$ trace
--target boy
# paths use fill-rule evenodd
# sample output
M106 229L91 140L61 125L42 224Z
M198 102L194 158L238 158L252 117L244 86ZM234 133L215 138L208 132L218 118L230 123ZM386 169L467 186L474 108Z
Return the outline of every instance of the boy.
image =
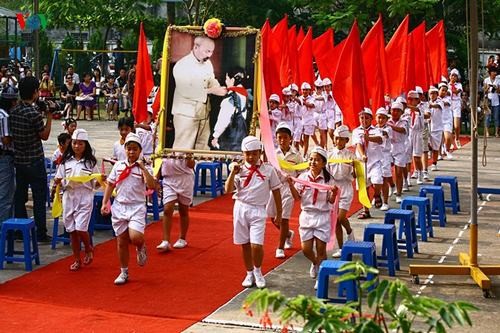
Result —
M333 96L332 89L332 82L328 77L323 80L324 95L325 101L325 107L326 111L327 121L328 135L334 143L334 131L337 127L341 125L342 117L342 113L340 109Z
M143 148L142 154L148 161L153 152L153 142L154 140L153 135L155 128L155 123L152 118L153 116L152 109L148 109L147 115L147 119L141 123L135 124L136 133L141 140L141 145Z
M273 223L280 231L280 239L278 248L276 250L275 257L280 259L285 258L285 254L284 249L290 249L293 245L294 232L289 229L289 220L293 208L294 202L286 177L278 173L278 177L279 177L283 186L280 189L282 205L282 218L281 225L276 224L275 219L277 214L274 199L271 197L267 205L267 216L271 218ZM276 131L276 139L278 143L277 154L278 159L284 160L291 164L296 165L302 163L303 160L299 152L291 147L292 135L291 129L287 123L283 122L278 125ZM294 177L298 177L298 172L286 170L285 172L289 175Z
M58 142L58 147L54 152L52 157L52 161L57 167L60 163L62 158L63 153L71 142L71 135L65 132L59 134L57 138Z
M302 115L303 135L303 148L304 150L303 155L305 159L308 153L309 143L309 137L314 136L316 125L315 127L314 113L315 107L316 109L315 98L311 94L311 87L309 83L303 82L301 86L302 94L300 97L300 99L302 106L301 111Z
M455 143L456 149L461 148L459 138L461 127L461 94L463 90L462 85L459 81L460 74L458 70L455 68L450 71L450 81L448 85L449 90L451 93L450 99L451 101L451 109L453 117L453 126L455 134Z
M137 256L137 262L139 266L144 266L147 260L146 247L144 239L145 220L146 212L146 201L145 192L146 188L154 188L156 183L150 172L139 158L142 150L140 138L134 133L131 133L126 136L125 143L126 159L115 163L111 172L107 179L108 184L105 191L102 203L101 214L106 215L112 212L112 223L114 231L117 237L117 247L121 270L119 275L114 282L117 285L125 284L128 280L129 246L129 242L136 246ZM117 193L112 208L108 207L111 195L116 186Z
M315 125L318 130L319 128L320 135L320 139L319 144L322 148L326 149L327 137L327 121L325 99L323 87L323 81L319 77L315 82L315 87L316 89L314 95L315 103L316 107L314 109L314 115Z
M382 170L382 142L383 144L382 134L379 129L372 126L373 115L371 109L365 107L359 114L360 126L353 131L353 143L356 147L356 156L365 163L365 173L367 181L370 181L374 188L374 197L380 197L381 189L383 183ZM364 207L364 210L357 215L358 219L364 219L371 218L370 212L368 207Z
M416 85L415 90L418 94L420 99L420 103L421 107L420 108L423 113L424 117L424 126L422 134L423 142L423 151L422 158L423 170L422 177L424 181L429 179L428 170L428 162L430 146L430 131L429 118L427 114L429 109L428 101L427 101L424 93L422 87ZM412 178L418 178L415 172Z
M382 147L382 174L383 178L382 193L382 198L380 208L381 211L387 211L389 208L388 202L389 192L389 188L393 186L392 177L392 171L391 164L392 160L391 155L391 145L392 129L387 123L389 116L385 108L382 107L377 110L376 114L376 118L377 126L381 132L383 140ZM377 198L375 197L375 203L377 202Z
M233 214L233 243L241 246L245 266L247 273L242 283L242 287L249 288L255 283L258 288L263 288L267 285L261 270L264 252L263 248L266 214L266 205L272 192L276 208L275 224L281 225L282 213L282 207L280 191L281 183L275 170L271 165L262 163L260 159L263 144L255 136L248 136L243 139L241 148L243 153L244 165L232 164L232 169L225 185L225 192L235 192L233 196L235 200Z
M125 160L127 158L124 147L126 138L130 132L134 132L134 122L133 118L129 117L124 117L119 119L118 123L118 127L120 135L120 139L113 144L113 154L112 158L117 161L121 160Z
M451 108L451 103L450 98L448 95L448 87L446 83L441 83L438 85L439 93L438 91L439 96L443 103L442 118L444 137L444 154L449 161L453 159L451 152L451 147L453 139L453 114Z
M282 112L279 107L280 105L280 97L276 94L272 94L269 98L269 111L268 111L271 124L271 130L274 132L276 128L278 123L281 122L282 114ZM274 142L274 146L276 147L277 145L275 139Z
M438 171L437 164L439 155L439 151L442 143L443 133L443 113L444 105L442 101L438 96L438 89L432 86L429 90L429 108L427 114L428 117L430 117L430 142L432 150L432 164L431 171Z
M407 109L404 111L410 125L409 138L410 143L409 148L411 153L410 158L413 158L414 166L417 178L417 184L423 184L423 167L421 158L423 153L423 137L424 121L423 112L419 109L420 98L417 92L412 90L407 93Z
M396 102L391 104L391 118L387 124L392 128L391 147L392 158L394 161L396 190L392 193L395 193L395 199L396 203L400 203L402 201L401 197L403 185L404 171L406 167L408 160L405 147L408 136L409 127L407 119L402 117L404 107L402 103Z

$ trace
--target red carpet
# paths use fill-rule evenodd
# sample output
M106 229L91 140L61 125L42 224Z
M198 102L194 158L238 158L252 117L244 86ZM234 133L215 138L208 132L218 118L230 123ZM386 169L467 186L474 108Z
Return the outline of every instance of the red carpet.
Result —
M161 255L154 250L161 237L161 225L157 222L146 229L146 237L149 256L147 265L141 269L135 264L135 254L131 259L129 283L119 287L112 284L119 271L115 240L111 240L96 247L95 260L91 266L82 268L78 273L67 270L73 259L68 257L16 279L0 285L0 325L2 332L50 331L57 332L79 331L106 332L179 332L206 317L242 290L241 283L245 273L240 248L232 244L232 214L233 202L228 194L197 206L191 209L191 224L188 237L189 247ZM266 272L284 262L274 258L274 250L279 238L278 231L268 222L263 270ZM290 226L297 231L299 206L297 201ZM349 215L362 208L355 196ZM178 217L174 223L173 238L178 234ZM290 255L299 250L297 239L295 249L286 253ZM467 137L461 139L462 146L470 141Z

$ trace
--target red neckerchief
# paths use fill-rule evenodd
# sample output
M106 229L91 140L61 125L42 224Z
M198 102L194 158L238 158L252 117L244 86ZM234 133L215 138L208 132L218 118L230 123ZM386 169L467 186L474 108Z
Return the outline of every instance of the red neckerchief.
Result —
M317 199L319 191L318 189L313 189L313 204L316 204ZM318 181L318 180L322 179L322 176L317 176L319 177L315 178L310 175L308 175L308 178L310 182L317 183Z
M413 126L415 121L416 113L413 108L410 109L411 121L411 126Z
M366 155L366 151L368 147L368 142L369 144L368 139L367 141L365 137L364 143L365 153ZM371 127L371 126L367 128L364 128L364 132L365 136L368 135L369 135L369 131Z
M132 170L136 165L136 163L131 164L133 165L126 166L124 170L122 171L118 177L117 182L116 180L115 186L117 185L124 180L130 175Z
M248 93L246 89L244 87L234 86L232 87L228 87L227 90L229 91L233 91L246 97L248 97Z
M245 180L243 185L244 187L248 186L249 182L250 182L252 177L254 173L257 173L257 176L261 178L263 181L265 178L265 177L259 170L261 164L257 165L253 165L248 168L250 172L247 176Z

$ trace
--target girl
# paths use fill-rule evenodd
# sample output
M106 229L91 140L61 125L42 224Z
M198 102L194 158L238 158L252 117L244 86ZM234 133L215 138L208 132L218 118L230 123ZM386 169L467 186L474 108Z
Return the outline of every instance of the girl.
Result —
M355 240L354 234L347 217L347 212L349 211L353 198L354 192L352 182L354 178L354 173L353 162L349 163L335 163L329 165L329 169L337 187L341 189L339 204L339 208L336 227L336 238L340 249L332 254L332 258L340 258L343 244L343 235L342 226L346 230L348 240ZM334 134L333 132L335 146L329 154L329 159L342 159L355 160L355 155L346 148L350 134L348 126L342 125L335 129Z
M124 117L119 119L118 123L118 127L120 134L120 140L116 141L113 146L113 154L112 158L118 161L126 159L125 146L125 140L129 133L134 132L134 122L132 118Z
M71 136L72 136L77 127L77 121L73 118L68 118L63 122L63 126L66 132Z
M391 145L392 129L387 123L389 116L385 108L379 108L376 112L376 118L377 126L381 132L383 141L382 146L382 170L383 182L381 191L382 195L381 205L379 207L381 211L385 211L389 210L388 200L389 194L389 189L394 186L392 178L392 171L391 164L392 160L391 153ZM421 184L422 182L420 173L418 176L417 184ZM374 203L376 207L377 198L374 198L375 202Z
M72 272L80 269L82 262L80 254L80 242L84 242L85 254L83 261L83 265L89 265L93 260L93 249L91 245L88 229L93 207L93 190L95 186L95 180L85 183L75 182L64 179L73 176L85 176L96 172L96 165L97 161L92 152L92 148L88 140L88 133L83 129L78 129L73 133L71 145L64 151L60 165L57 170L53 186L62 183L64 192L63 195L63 220L65 229L70 235L74 261L69 268Z
M330 214L337 190L337 188L334 184L334 180L326 168L327 164L327 154L326 150L320 147L315 147L311 152L309 159L309 170L300 175L299 179L322 184L326 184L331 186L329 191L322 191L300 184L293 185L293 181L289 177L289 185L293 196L296 200L301 199L301 212L299 218L299 231L302 244L302 250L307 259L311 260L310 276L316 280L319 266L322 261L326 259L326 245L330 238L331 231L330 220ZM317 289L317 279L313 288Z
M146 263L147 257L144 236L146 209L146 198L145 193L146 187L153 189L155 186L155 181L150 172L139 158L142 150L139 137L134 133L129 133L125 140L126 160L121 160L114 164L112 171L107 179L108 183L104 195L102 203L101 212L104 216L112 213L112 223L114 231L117 237L117 250L121 268L121 272L114 282L117 286L126 283L128 279L129 248L129 242L136 246L138 265L142 266ZM111 195L116 186L117 193L112 208L108 206Z
M177 201L180 218L180 236L173 246L175 248L180 249L187 246L186 237L189 225L189 208L193 199L194 175L193 171L195 164L191 154L188 154L182 158L178 159L174 158L164 159L162 163L161 174L163 177L163 200L164 204L163 227L163 240L157 247L158 251L165 252L170 250L170 238L172 222L172 218L175 204Z

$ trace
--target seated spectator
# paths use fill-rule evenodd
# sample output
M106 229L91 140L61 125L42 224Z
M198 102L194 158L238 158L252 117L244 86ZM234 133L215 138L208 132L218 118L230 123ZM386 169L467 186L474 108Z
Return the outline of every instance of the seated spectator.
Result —
M66 75L65 84L61 88L60 95L61 93L61 100L65 103L64 112L63 112L66 119L72 117L72 113L73 109L77 106L76 103L76 96L78 96L79 90L79 85L73 81L73 76L69 74Z
M6 70L1 82L2 87L10 86L15 87L17 87L18 83L18 81L16 77L11 70Z
M40 97L50 98L55 96L55 89L54 82L51 80L48 72L43 72L42 75L42 79L40 83L39 94Z
M106 107L108 116L108 120L117 120L118 105L119 91L119 87L115 82L115 78L111 75L107 75L107 83L103 85L103 89L104 95L106 99Z
M96 84L93 80L92 82L90 73L84 73L83 78L83 82L79 86L79 94L76 99L77 99L77 120L79 120L82 109L85 109L86 119L92 121L93 111L96 106Z

